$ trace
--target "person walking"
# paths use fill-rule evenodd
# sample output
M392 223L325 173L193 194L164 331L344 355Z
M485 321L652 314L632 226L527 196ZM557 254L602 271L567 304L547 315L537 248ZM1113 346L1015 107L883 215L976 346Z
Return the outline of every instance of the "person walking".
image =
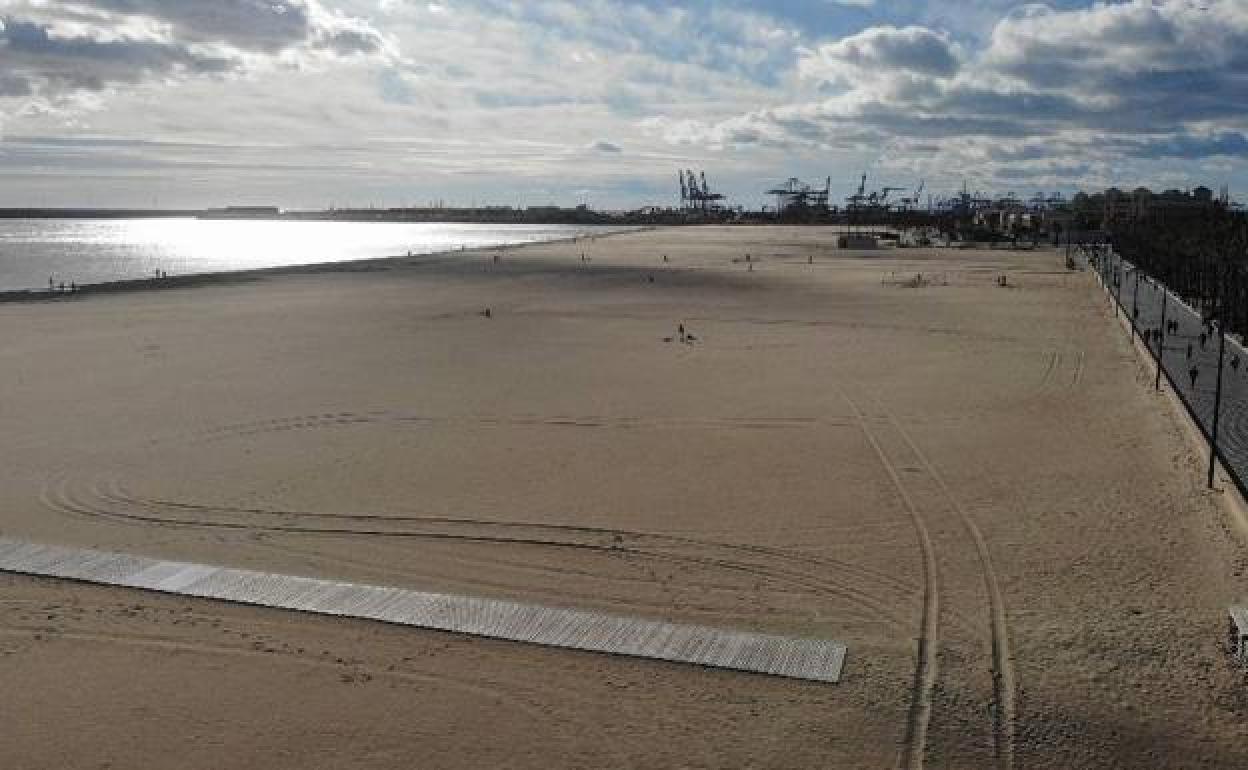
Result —
M1189 376L1191 384L1192 389L1194 389L1199 375L1199 368L1195 366L1192 366L1189 371Z

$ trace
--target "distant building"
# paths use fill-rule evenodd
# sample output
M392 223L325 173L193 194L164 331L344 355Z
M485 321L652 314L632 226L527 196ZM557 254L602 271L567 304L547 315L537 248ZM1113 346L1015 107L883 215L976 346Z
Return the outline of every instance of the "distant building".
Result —
M1179 220L1201 216L1214 208L1226 205L1214 199L1213 191L1209 187L1199 186L1187 193L1173 188L1157 194L1144 187L1140 187L1128 194L1113 187L1101 194L1103 226L1108 226L1138 221ZM1093 202L1097 196L1083 196Z

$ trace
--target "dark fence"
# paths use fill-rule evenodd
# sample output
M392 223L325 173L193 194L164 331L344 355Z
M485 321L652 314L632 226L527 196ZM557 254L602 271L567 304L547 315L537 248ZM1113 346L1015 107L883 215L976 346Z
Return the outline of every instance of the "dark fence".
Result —
M1248 497L1245 481L1248 477L1248 353L1240 343L1225 334L1217 321L1208 319L1164 285L1107 246L1082 247L1089 265L1097 271L1118 312L1129 320L1133 333L1141 336L1158 369L1158 381L1163 376L1179 397L1240 491Z

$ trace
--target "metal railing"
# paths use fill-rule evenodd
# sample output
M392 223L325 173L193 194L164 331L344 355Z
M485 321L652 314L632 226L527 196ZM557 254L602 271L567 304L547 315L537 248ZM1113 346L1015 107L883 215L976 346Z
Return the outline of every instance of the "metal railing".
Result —
M1248 350L1224 333L1216 318L1208 319L1156 279L1113 251L1109 245L1081 247L1090 267L1096 271L1117 312L1125 315L1133 337L1139 334L1156 367L1156 387L1164 376L1211 448L1207 482L1212 486L1216 458L1240 491L1248 498L1248 473Z

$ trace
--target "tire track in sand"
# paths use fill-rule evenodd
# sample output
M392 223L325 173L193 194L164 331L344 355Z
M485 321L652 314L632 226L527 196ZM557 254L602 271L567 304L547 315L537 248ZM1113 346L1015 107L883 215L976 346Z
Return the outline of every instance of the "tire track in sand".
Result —
M455 521L438 516L421 522L420 517L396 518L375 515L309 514L313 520L324 517L336 521L336 526L297 523L300 513L263 511L278 521L254 521L175 517L138 498L130 498L115 488L112 492L91 488L86 496L73 488L72 480L63 477L43 489L43 505L62 514L108 519L131 524L293 534L436 540L576 549L584 552L631 556L659 561L690 564L764 579L807 589L815 595L837 596L868 611L870 617L901 626L902 620L893 609L893 600L864 590L857 583L874 572L849 580L844 573L839 580L829 579L823 571L836 568L832 561L762 546L749 546L602 528L461 520L478 526L473 530L457 532L444 529L394 529L394 524ZM891 590L913 588L890 577ZM768 557L761 560L742 558L749 553ZM359 517L359 522L341 521Z
M897 765L905 770L917 770L923 767L928 731L931 721L933 693L938 673L939 662L937 656L940 639L940 587L938 570L933 543L925 518L903 483L896 465L891 461L871 427L871 422L867 415L845 391L838 387L838 391L856 416L864 436L872 447L914 524L922 555L924 579L918 655L917 654L905 735Z
M877 397L875 402L939 488L957 514L975 545L989 601L992 654L994 699L993 720L993 738L998 765L1006 770L1014 767L1014 743L1016 719L1016 682L1004 603L1000 586L985 538L972 516L966 511L928 455L920 448L898 419ZM1082 370L1083 355L1081 351L1075 377L1076 383Z

